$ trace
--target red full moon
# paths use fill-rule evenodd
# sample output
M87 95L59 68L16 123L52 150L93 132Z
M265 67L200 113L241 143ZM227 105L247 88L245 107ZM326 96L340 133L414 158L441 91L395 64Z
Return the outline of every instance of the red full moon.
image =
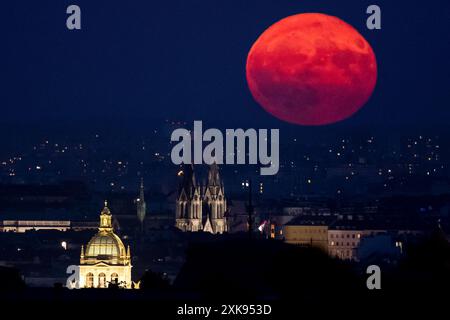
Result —
M377 65L375 55L370 45L358 31L340 19L329 15L314 13L306 13L287 17L269 27L255 42L248 55L246 69L247 81L251 92L256 101L268 112L280 119L291 123L303 125L322 125L334 123L350 117L366 103L372 94L377 81Z

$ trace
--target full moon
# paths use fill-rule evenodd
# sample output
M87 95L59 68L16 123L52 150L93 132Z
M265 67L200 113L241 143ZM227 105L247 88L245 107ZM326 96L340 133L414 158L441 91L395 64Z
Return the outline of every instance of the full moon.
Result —
M374 90L377 78L377 65L375 55L370 45L358 31L348 24L336 17L317 13L306 13L287 17L269 27L255 42L248 55L246 69L247 82L254 99L270 114L286 122L302 125L322 125L331 124L348 118L356 112L368 101Z

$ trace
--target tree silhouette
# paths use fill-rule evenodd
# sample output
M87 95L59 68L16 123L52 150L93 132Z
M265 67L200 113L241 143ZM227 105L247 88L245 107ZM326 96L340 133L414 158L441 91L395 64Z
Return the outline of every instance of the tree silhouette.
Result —
M6 291L19 290L25 288L25 284L20 275L18 270L14 268L12 268L0 266L0 291Z
M170 288L170 284L168 279L164 276L161 274L150 271L152 270L147 270L141 279L141 283L140 288L143 290L150 290L154 289L159 290L166 290Z

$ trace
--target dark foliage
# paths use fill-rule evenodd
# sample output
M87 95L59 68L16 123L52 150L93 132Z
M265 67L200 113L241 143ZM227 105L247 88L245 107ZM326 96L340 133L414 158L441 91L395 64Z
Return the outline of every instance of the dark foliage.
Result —
M170 285L169 281L166 277L161 274L150 271L152 270L147 270L141 279L141 283L140 288L143 290L165 290L169 289Z
M192 245L188 252L186 264L182 269L174 285L178 289L201 293L206 298L214 299L253 298L293 298L307 300L314 300L335 291L357 293L361 289L363 284L353 271L351 266L335 259L329 258L327 254L317 249L299 247L275 241L259 240L244 240L216 241Z
M26 286L25 285L17 269L13 268L6 267L0 266L0 291L13 291L22 289Z

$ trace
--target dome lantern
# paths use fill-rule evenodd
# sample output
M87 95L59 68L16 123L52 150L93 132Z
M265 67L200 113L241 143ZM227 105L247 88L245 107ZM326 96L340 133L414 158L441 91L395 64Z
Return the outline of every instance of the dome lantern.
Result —
M100 215L100 222L99 231L102 232L112 232L111 212L110 211L108 207L107 201L105 199L105 205Z

